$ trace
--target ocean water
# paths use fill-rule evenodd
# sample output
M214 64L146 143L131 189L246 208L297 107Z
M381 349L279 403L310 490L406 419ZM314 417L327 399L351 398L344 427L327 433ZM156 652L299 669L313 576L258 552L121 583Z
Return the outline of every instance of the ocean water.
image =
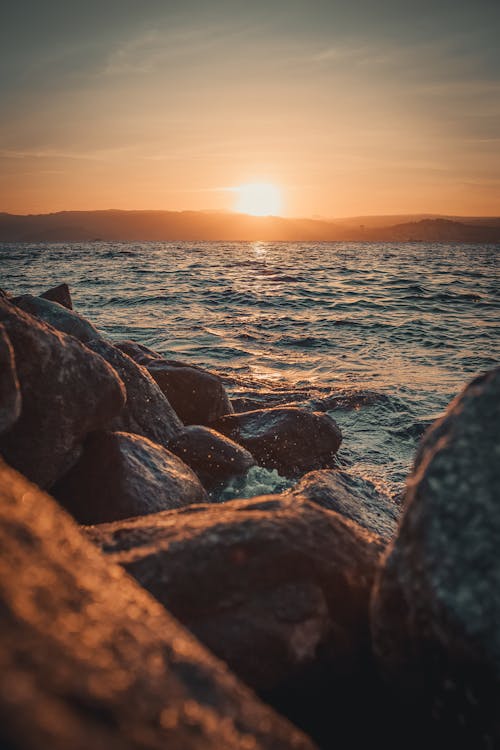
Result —
M75 308L112 339L132 338L174 358L202 365L222 375L238 410L288 403L303 405L332 414L342 428L344 439L338 462L398 501L418 442L426 428L470 378L498 363L500 356L500 294L499 271L500 246L432 244L320 243L92 243L0 244L0 287L16 293L38 293L65 280L71 287ZM224 496L280 491L288 483L275 472L253 469L249 477L229 484Z

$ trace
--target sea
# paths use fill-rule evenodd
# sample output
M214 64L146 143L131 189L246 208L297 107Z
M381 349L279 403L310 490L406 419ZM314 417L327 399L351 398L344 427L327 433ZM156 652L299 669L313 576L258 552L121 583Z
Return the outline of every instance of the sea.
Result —
M94 242L86 243L0 243L0 287L11 292L37 294L64 281L70 285L74 307L111 340L132 339L147 345L165 356L200 365L220 375L238 411L289 403L329 413L342 428L343 443L338 455L338 464L398 503L403 496L404 486L419 441L428 427L470 379L500 362L500 245L339 243L195 242ZM231 481L223 490L222 498L279 492L291 484L275 471L252 469L246 477Z

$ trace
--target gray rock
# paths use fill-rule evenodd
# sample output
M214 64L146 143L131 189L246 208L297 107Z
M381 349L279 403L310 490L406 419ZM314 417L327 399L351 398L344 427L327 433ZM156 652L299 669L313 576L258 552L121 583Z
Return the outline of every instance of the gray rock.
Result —
M97 432L88 437L80 460L52 487L52 494L80 523L94 524L162 511L208 500L207 494L193 471L170 451L140 436L122 432Z
M341 431L336 423L330 416L294 407L277 407L224 416L213 423L212 427L244 446L255 458L259 464L271 469L275 468L286 475L293 475L315 469L328 468L334 465L334 457L340 446L342 439Z
M3 325L0 324L0 435L9 430L17 420L21 413L21 393L16 369L14 352L9 338Z
M12 299L18 307L38 319L50 325L61 332L68 334L78 339L84 343L94 339L101 338L100 334L92 324L72 310L67 308L56 302L27 294Z
M48 290L39 296L40 297L59 304L72 311L73 307L70 290L66 282L59 285Z
M172 439L182 430L183 426L164 394L145 368L137 364L128 356L108 342L98 339L87 343L88 347L101 356L116 370L125 385L127 396L127 402L120 415L113 418L107 428L112 431L118 431L129 432L141 435L167 448L168 442Z
M176 437L170 441L168 448L191 467L205 486L210 487L226 480L233 476L243 474L256 463L251 454L237 443L209 428L201 426L188 426Z
M61 333L37 320L6 300L0 298L0 323L4 326L14 350L17 374L22 394L22 413L12 428L0 438L0 452L8 462L42 487L48 487L66 471L78 457L82 441L88 433L102 427L121 411L125 402L125 390L116 372L99 356L93 353L73 337Z
M263 704L164 610L155 600L84 538L75 524L53 500L0 462L0 716L0 747L14 750L202 750L313 750L313 745L305 736Z
M147 369L156 381L178 415L185 425L209 425L223 415L232 413L232 407L221 380L215 375L201 368L185 364L174 360L158 359L146 362Z
M382 672L397 694L418 707L422 716L427 712L445 729L449 741L462 747L491 748L500 746L500 554L500 367L472 381L450 405L444 417L435 423L422 440L407 487L405 511L396 540L389 549L373 594L372 623L374 650Z
M393 538L396 532L399 516L399 508L387 498L380 494L372 483L367 480L346 471L336 470L321 470L307 473L294 488L292 493L339 513L345 517L354 521L364 528L378 535L387 542Z
M320 660L333 674L354 671L369 649L368 605L371 586L383 545L380 539L340 516L309 502L284 496L265 496L248 500L236 500L221 504L200 506L89 528L89 538L104 550L114 562L118 562L239 675L246 683L259 690L269 690L300 683L304 673L316 667Z

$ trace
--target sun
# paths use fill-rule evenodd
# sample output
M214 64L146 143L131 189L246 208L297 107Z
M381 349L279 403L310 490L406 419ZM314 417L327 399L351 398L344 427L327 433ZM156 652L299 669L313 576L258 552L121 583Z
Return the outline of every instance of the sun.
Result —
M249 183L233 188L237 195L237 199L234 207L235 211L256 216L260 216L279 215L282 208L282 197L280 189L277 186L270 183Z

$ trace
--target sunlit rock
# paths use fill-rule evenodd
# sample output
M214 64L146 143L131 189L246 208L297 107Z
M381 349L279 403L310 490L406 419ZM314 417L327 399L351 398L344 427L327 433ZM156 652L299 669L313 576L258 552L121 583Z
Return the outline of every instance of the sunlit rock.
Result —
M170 441L169 449L176 454L187 464L192 468L205 486L209 487L229 479L230 477L243 474L256 463L250 453L237 443L209 428L201 426L187 426L177 437Z
M10 429L19 417L21 412L21 393L18 379L16 369L14 352L4 326L0 324L0 435Z
M149 361L162 358L162 355L149 348L142 344L130 340L114 341L114 346L115 346L126 354L139 364L146 365Z
M405 511L397 538L389 550L375 587L372 610L373 644L380 668L399 698L403 698L424 716L429 713L444 730L450 746L491 748L500 746L500 595L500 367L472 381L450 405L443 418L434 423L423 439L407 487Z
M154 599L82 537L75 523L52 499L0 462L0 729L0 747L12 750L219 750L314 750L307 738L263 704L164 610Z
M40 320L52 326L56 329L62 332L70 335L85 343L85 342L102 337L97 330L91 323L71 309L68 309L57 302L27 294L14 298L15 304L21 309Z
M6 300L0 299L0 323L4 326L13 348L22 398L22 413L12 428L0 438L0 452L8 462L42 487L48 487L67 470L79 455L81 443L88 433L105 425L122 410L125 400L125 390L116 372L100 357L92 352L73 337L63 334L37 320Z
M69 286L65 283L64 283L52 288L40 295L40 297L59 304L72 311L73 307Z
M395 504L379 493L371 482L348 472L339 470L321 470L311 472L305 475L295 487L292 494L299 496L316 503L328 509L333 510L354 521L369 531L377 534L386 541L390 541L395 535L399 516L399 509Z
M131 358L111 344L101 339L87 342L88 347L101 356L116 370L125 385L127 396L127 401L121 413L113 419L107 426L108 430L136 433L164 446L180 432L183 426L164 394L146 369L134 362Z
M192 470L170 451L140 436L122 432L97 432L88 437L80 460L52 487L52 493L80 523L94 524L147 514L207 501L208 497L199 480Z
M235 414L225 415L211 425L216 429L242 445L250 451L258 463L268 468L274 468L285 474L295 474L310 470L331 467L342 440L341 431L337 424L330 416L293 407L276 407Z

